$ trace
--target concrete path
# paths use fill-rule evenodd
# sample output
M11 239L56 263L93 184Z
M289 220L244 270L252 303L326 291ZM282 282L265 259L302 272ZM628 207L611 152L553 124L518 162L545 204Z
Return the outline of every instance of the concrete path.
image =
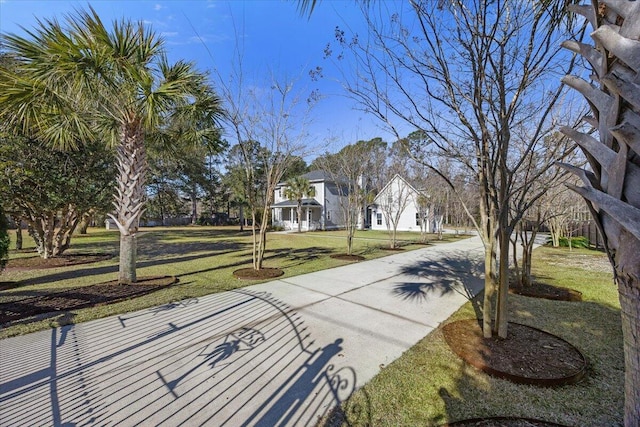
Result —
M250 426L311 425L441 323L481 288L482 243L476 238L436 246L195 299L176 302L154 308L0 341L0 426L157 426Z

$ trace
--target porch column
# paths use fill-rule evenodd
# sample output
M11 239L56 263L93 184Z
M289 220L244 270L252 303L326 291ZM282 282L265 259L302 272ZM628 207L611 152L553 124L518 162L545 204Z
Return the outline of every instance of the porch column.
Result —
M307 227L307 231L311 230L310 223L311 223L309 215L309 207L307 207L306 212Z
M295 228L294 227L294 209L292 208L290 208L290 217L291 229Z

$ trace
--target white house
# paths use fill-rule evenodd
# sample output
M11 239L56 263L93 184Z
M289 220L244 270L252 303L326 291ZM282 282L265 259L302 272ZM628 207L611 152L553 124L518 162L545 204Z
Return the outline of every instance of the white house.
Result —
M371 229L378 230L386 230L393 229L395 224L396 231L421 231L421 225L429 232L435 231L434 227L438 221L434 221L433 213L429 201L429 195L424 192L418 190L400 175L396 174L375 197L373 204L369 207L371 214Z
M324 230L344 227L343 213L341 207L342 197L336 182L330 176L321 170L315 170L301 176L308 180L315 191L314 198L302 199L302 230ZM286 181L276 185L272 210L272 221L274 226L280 226L288 230L294 230L298 229L297 200L289 200L285 197Z

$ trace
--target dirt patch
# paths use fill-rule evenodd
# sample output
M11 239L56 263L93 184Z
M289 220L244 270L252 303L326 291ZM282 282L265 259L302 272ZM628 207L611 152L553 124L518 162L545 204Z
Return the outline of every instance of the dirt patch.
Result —
M244 269L235 270L233 273L234 277L245 280L255 280L275 278L283 275L284 271L280 269L276 268L263 268L259 270L256 270L252 268L242 268Z
M565 427L559 424L545 421L525 418L503 417L493 417L491 418L483 418L464 420L442 425L441 427Z
M575 383L584 376L586 369L586 359L574 346L558 337L535 328L510 322L508 326L508 335L507 339L491 338L487 339L483 337L482 331L478 320L471 319L449 323L443 327L444 337L451 349L466 362L488 374L518 383L542 386L556 386Z
M45 259L39 256L19 258L10 259L6 265L7 270L25 270L42 269L64 267L98 262L113 258L114 255L110 254L75 254L71 255L64 255L57 257Z
M575 290L563 287L557 287L543 283L535 282L528 286L523 286L511 285L509 291L511 293L530 297L564 301L582 301L582 293Z
M388 246L383 246L378 248L381 250L392 251L404 251L405 249L401 247L398 247L392 248Z
M0 304L0 324L22 319L41 314L86 308L118 302L147 294L174 284L179 280L172 276L139 277L137 283L129 285L120 284L116 281L108 282L33 296Z
M347 261L361 261L365 259L365 257L358 255L340 254L334 254L330 255L330 258L342 260Z

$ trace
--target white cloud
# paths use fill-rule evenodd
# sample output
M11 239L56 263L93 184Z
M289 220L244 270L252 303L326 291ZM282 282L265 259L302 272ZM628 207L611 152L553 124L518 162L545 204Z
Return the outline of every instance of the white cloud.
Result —
M155 4L154 6L154 10L157 11L158 11L164 8L161 4Z

